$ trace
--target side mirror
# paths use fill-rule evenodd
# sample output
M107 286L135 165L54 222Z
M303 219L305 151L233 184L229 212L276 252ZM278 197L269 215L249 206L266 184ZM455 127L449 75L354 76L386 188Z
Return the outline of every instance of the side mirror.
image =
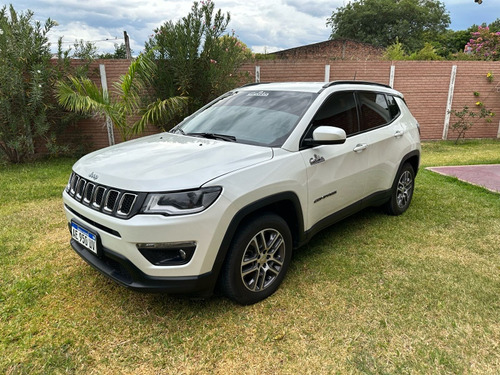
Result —
M327 126L318 126L313 132L313 139L304 139L304 144L310 146L326 145L339 144L343 144L347 137L345 132L342 128Z

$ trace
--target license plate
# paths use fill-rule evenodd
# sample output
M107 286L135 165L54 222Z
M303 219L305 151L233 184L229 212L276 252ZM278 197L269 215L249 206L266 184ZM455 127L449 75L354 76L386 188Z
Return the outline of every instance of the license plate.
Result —
M79 243L92 252L97 254L97 236L93 233L73 222L71 224L72 234L72 238Z

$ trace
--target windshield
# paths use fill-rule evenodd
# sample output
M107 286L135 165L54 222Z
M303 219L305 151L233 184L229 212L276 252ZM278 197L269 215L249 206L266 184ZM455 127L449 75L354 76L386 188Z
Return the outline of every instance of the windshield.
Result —
M209 107L187 119L172 131L188 135L201 136L222 139L230 137L232 141L274 147L280 147L295 127L300 119L317 95L313 93L281 91L241 91L220 99Z

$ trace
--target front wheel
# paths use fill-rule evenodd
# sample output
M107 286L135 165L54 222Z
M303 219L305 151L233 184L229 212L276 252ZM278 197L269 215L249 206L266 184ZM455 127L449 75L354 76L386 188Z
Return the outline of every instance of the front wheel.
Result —
M256 217L240 226L231 246L221 274L221 284L224 294L238 303L246 305L255 303L268 297L276 291L284 278L291 258L292 250L292 237L287 223L280 216L273 214L264 214L264 215Z
M400 215L408 209L412 199L414 188L415 173L412 166L408 163L405 163L397 175L392 188L390 200L386 204L385 208L387 213L391 215Z

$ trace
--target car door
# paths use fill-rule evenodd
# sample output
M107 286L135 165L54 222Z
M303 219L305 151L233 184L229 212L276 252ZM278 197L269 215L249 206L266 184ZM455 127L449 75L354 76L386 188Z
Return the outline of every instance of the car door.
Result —
M393 96L383 93L367 92L359 91L357 95L360 112L360 122L361 130L366 132L370 146L366 153L369 157L369 167L367 174L366 194L369 195L389 189L392 185L394 177L402 157L404 153L404 149L407 145L403 138L404 132L401 122L396 120L400 114L400 111Z
M331 215L354 204L362 199L365 194L366 166L370 163L365 151L368 147L367 135L359 132L358 112L354 92L339 92L331 95L318 110L304 138L312 137L312 131L319 126L335 126L346 130L347 138L344 144L332 145L324 145L300 150L306 166L308 190L308 228Z

